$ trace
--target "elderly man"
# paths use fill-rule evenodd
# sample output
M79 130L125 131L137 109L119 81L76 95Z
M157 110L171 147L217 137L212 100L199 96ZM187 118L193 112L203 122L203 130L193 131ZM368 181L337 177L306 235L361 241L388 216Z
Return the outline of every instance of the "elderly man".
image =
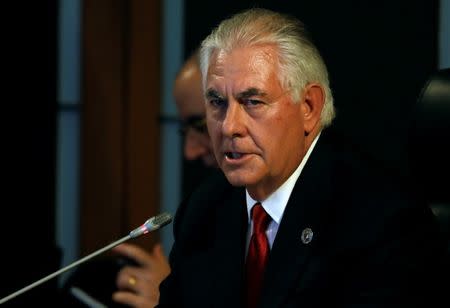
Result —
M222 22L202 43L201 62L207 126L216 159L221 170L180 205L174 224L175 242L170 255L171 273L161 285L160 307L408 307L430 304L430 290L435 273L434 262L440 258L441 248L437 226L429 209L415 201L406 186L383 172L383 168L369 162L329 127L335 115L326 67L319 53L308 37L300 21L268 10L251 8Z

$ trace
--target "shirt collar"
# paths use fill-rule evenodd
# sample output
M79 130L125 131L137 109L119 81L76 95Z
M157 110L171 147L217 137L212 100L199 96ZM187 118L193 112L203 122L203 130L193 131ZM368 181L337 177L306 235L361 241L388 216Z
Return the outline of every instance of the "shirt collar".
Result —
M307 152L297 168L289 178L274 192L270 196L264 200L260 201L263 207L267 213L271 216L272 220L279 224L283 215L285 209L290 196L293 189L297 180L301 173L307 161L319 138L320 132L313 141ZM250 212L255 203L259 202L251 197L246 188L246 200L247 206L248 220L250 223Z

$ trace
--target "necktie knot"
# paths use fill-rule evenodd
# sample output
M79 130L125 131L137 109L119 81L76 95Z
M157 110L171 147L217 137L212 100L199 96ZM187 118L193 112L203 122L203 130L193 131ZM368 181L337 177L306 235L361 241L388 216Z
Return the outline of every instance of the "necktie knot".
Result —
M267 214L267 213L259 202L253 206L252 211L253 228L254 232L260 234L265 232L271 219L270 215Z

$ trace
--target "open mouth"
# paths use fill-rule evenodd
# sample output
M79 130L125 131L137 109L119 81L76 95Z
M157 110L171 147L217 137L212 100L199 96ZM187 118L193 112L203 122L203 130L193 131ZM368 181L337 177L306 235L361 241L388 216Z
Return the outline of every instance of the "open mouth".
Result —
M229 159L239 159L243 157L244 155L244 154L236 152L225 152L225 157Z

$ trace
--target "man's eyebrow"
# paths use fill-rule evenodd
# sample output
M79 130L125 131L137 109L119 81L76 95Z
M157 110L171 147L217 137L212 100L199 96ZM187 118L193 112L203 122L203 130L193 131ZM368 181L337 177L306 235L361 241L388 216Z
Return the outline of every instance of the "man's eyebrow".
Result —
M249 88L239 93L236 98L239 99L244 99L249 98L255 96L263 96L263 97L267 95L268 94L264 92L257 88ZM225 98L216 90L211 88L206 91L205 96L208 99L221 99Z
M265 96L268 94L256 88L248 88L248 89L238 94L237 97L239 99L243 99L255 96Z
M224 98L219 94L219 92L211 88L206 91L205 96L208 99L220 99Z

